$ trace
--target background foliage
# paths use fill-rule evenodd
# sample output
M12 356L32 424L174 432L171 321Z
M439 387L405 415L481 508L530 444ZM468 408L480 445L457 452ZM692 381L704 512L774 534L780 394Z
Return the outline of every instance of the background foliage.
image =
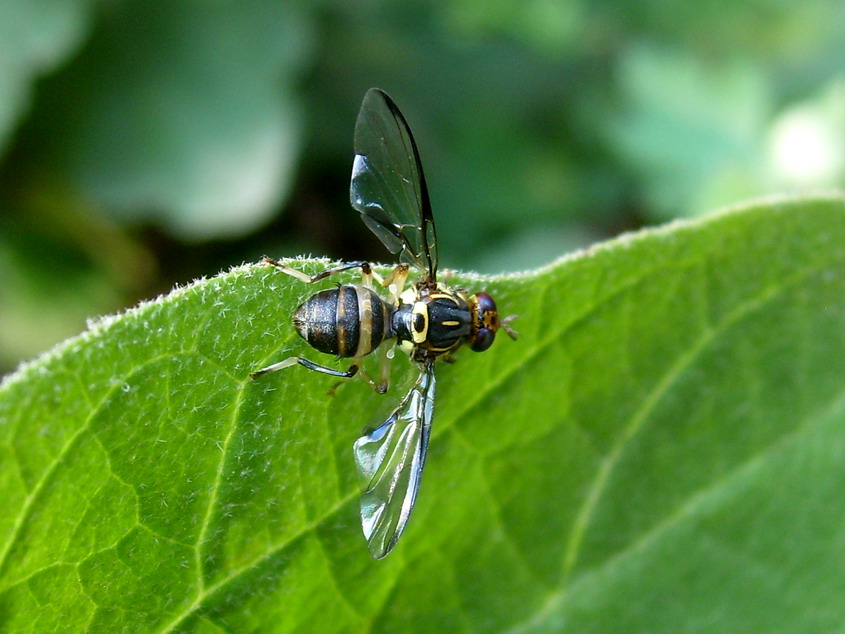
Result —
M329 400L326 376L252 383L247 372L302 347L285 323L307 290L264 269L242 266L100 323L24 369L0 387L0 495L10 512L0 514L0 623L19 629L243 630L266 627L301 631L309 624L388 631L409 629L629 631L826 631L841 625L843 505L844 220L841 197L774 201L612 242L538 269L565 252L626 230L703 212L748 196L842 185L845 178L845 8L835 0L668 3L641 0L581 1L244 2L89 0L0 2L0 371L83 329L85 320L263 254L385 259L387 255L347 205L353 123L365 89L380 85L398 101L418 137L438 221L443 265L491 273L531 268L534 273L480 280L519 320L522 339L439 371L437 424L420 506L405 538L386 562L370 561L359 533L350 443L381 398L353 383ZM409 367L396 360L397 384Z
M845 172L845 81L841 45L845 32L845 8L834 0L810 0L799 7L782 1L669 3L619 0L597 4L582 0L487 3L474 0L390 2L245 2L85 0L6 0L0 10L0 368L5 370L83 328L86 317L113 311L193 278L266 254L385 258L384 252L350 212L347 200L353 122L364 91L375 84L389 91L404 110L419 140L440 229L442 261L448 266L494 272L535 267L571 249L630 228L698 213L754 194L842 185Z

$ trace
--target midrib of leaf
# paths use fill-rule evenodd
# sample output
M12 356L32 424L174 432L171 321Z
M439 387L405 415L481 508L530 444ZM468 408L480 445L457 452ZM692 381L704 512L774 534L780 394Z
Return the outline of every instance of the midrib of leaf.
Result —
M206 540L206 535L216 506L230 443L237 427L237 423L243 402L245 391L245 384L242 380L237 392L228 431L220 449L220 455L214 481L209 497L209 502L202 521L194 549L195 553L195 563L197 571L197 581L201 594L205 589L205 581L204 568L202 560L203 546Z
M612 472L637 432L643 427L649 415L674 383L719 334L749 314L765 305L807 277L835 264L845 262L845 256L825 261L815 266L808 267L783 280L782 284L773 284L755 296L740 304L717 325L709 329L671 365L633 414L612 450L602 461L602 465L591 482L584 502L578 510L565 554L561 587L552 593L538 612L530 621L513 627L510 631L519 631L526 627L541 624L544 616L551 613L557 606L564 602L570 588L570 578L577 563L584 537L593 512L597 505ZM808 414L806 421L782 436L742 463L734 470L692 496L691 500L609 559L602 567L607 567L614 561L621 559L638 550L686 516L689 509L694 507L697 500L715 493L775 448L802 434L819 417ZM844 389L826 409L834 411L842 406L845 395Z

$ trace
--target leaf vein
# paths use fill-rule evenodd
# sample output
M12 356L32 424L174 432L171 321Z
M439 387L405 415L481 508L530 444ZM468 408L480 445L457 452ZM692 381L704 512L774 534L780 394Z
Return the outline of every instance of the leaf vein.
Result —
M704 329L696 342L676 358L634 412L629 421L623 428L618 441L605 458L589 487L583 503L577 514L567 548L564 562L562 584L565 587L575 567L586 530L612 471L636 434L642 428L651 412L670 387L719 334L750 313L764 306L781 293L828 266L845 258L837 258L818 265L806 268L777 284L766 286L763 291L741 303L714 327Z
M534 629L540 625L545 617L561 606L573 589L584 585L601 572L607 570L642 551L671 529L703 507L723 490L729 489L734 482L756 469L771 455L797 440L813 428L815 422L845 408L845 388L832 399L824 414L809 411L805 420L790 431L762 448L743 462L706 486L691 494L687 502L628 545L608 559L599 567L583 575L573 582L568 588L564 586L549 597L541 610L528 622L513 627L509 631L514 632Z

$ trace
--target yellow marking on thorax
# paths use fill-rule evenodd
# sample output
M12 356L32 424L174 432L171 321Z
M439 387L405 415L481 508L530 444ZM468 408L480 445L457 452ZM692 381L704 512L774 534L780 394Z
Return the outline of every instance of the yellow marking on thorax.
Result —
M457 305L460 303L455 299L455 295L451 293L437 292L438 293L433 293L429 295L429 299L448 299Z
M412 338L414 344L421 344L426 340L428 331L429 321L428 309L425 302L415 302L412 311L412 326L411 330ZM422 319L421 329L417 330L418 314Z

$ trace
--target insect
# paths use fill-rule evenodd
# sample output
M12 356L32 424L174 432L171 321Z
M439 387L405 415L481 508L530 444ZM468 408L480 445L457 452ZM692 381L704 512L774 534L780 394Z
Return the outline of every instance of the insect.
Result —
M354 442L354 457L359 471L368 483L360 501L362 526L371 556L380 560L390 552L404 531L417 498L429 441L434 408L436 359L452 360L452 353L465 344L475 351L488 350L500 328L515 340L517 335L509 325L514 315L500 320L494 300L484 292L472 293L437 282L438 257L434 220L417 146L404 116L386 92L373 88L366 93L356 123L354 137L355 156L350 187L351 205L390 251L399 254L401 263L384 279L365 261L343 263L310 276L268 257L263 262L310 285L346 270L361 268L361 283L338 286L312 295L296 310L293 319L297 332L316 350L353 361L348 370L334 369L295 355L252 373L251 378L299 364L311 370L339 377L361 376L380 394L387 391L392 347L384 344L392 340L407 353L421 371L414 385L386 420ZM377 381L362 369L362 358L378 350L380 355ZM422 276L405 288L412 265ZM387 300L378 295L378 285L387 290Z

